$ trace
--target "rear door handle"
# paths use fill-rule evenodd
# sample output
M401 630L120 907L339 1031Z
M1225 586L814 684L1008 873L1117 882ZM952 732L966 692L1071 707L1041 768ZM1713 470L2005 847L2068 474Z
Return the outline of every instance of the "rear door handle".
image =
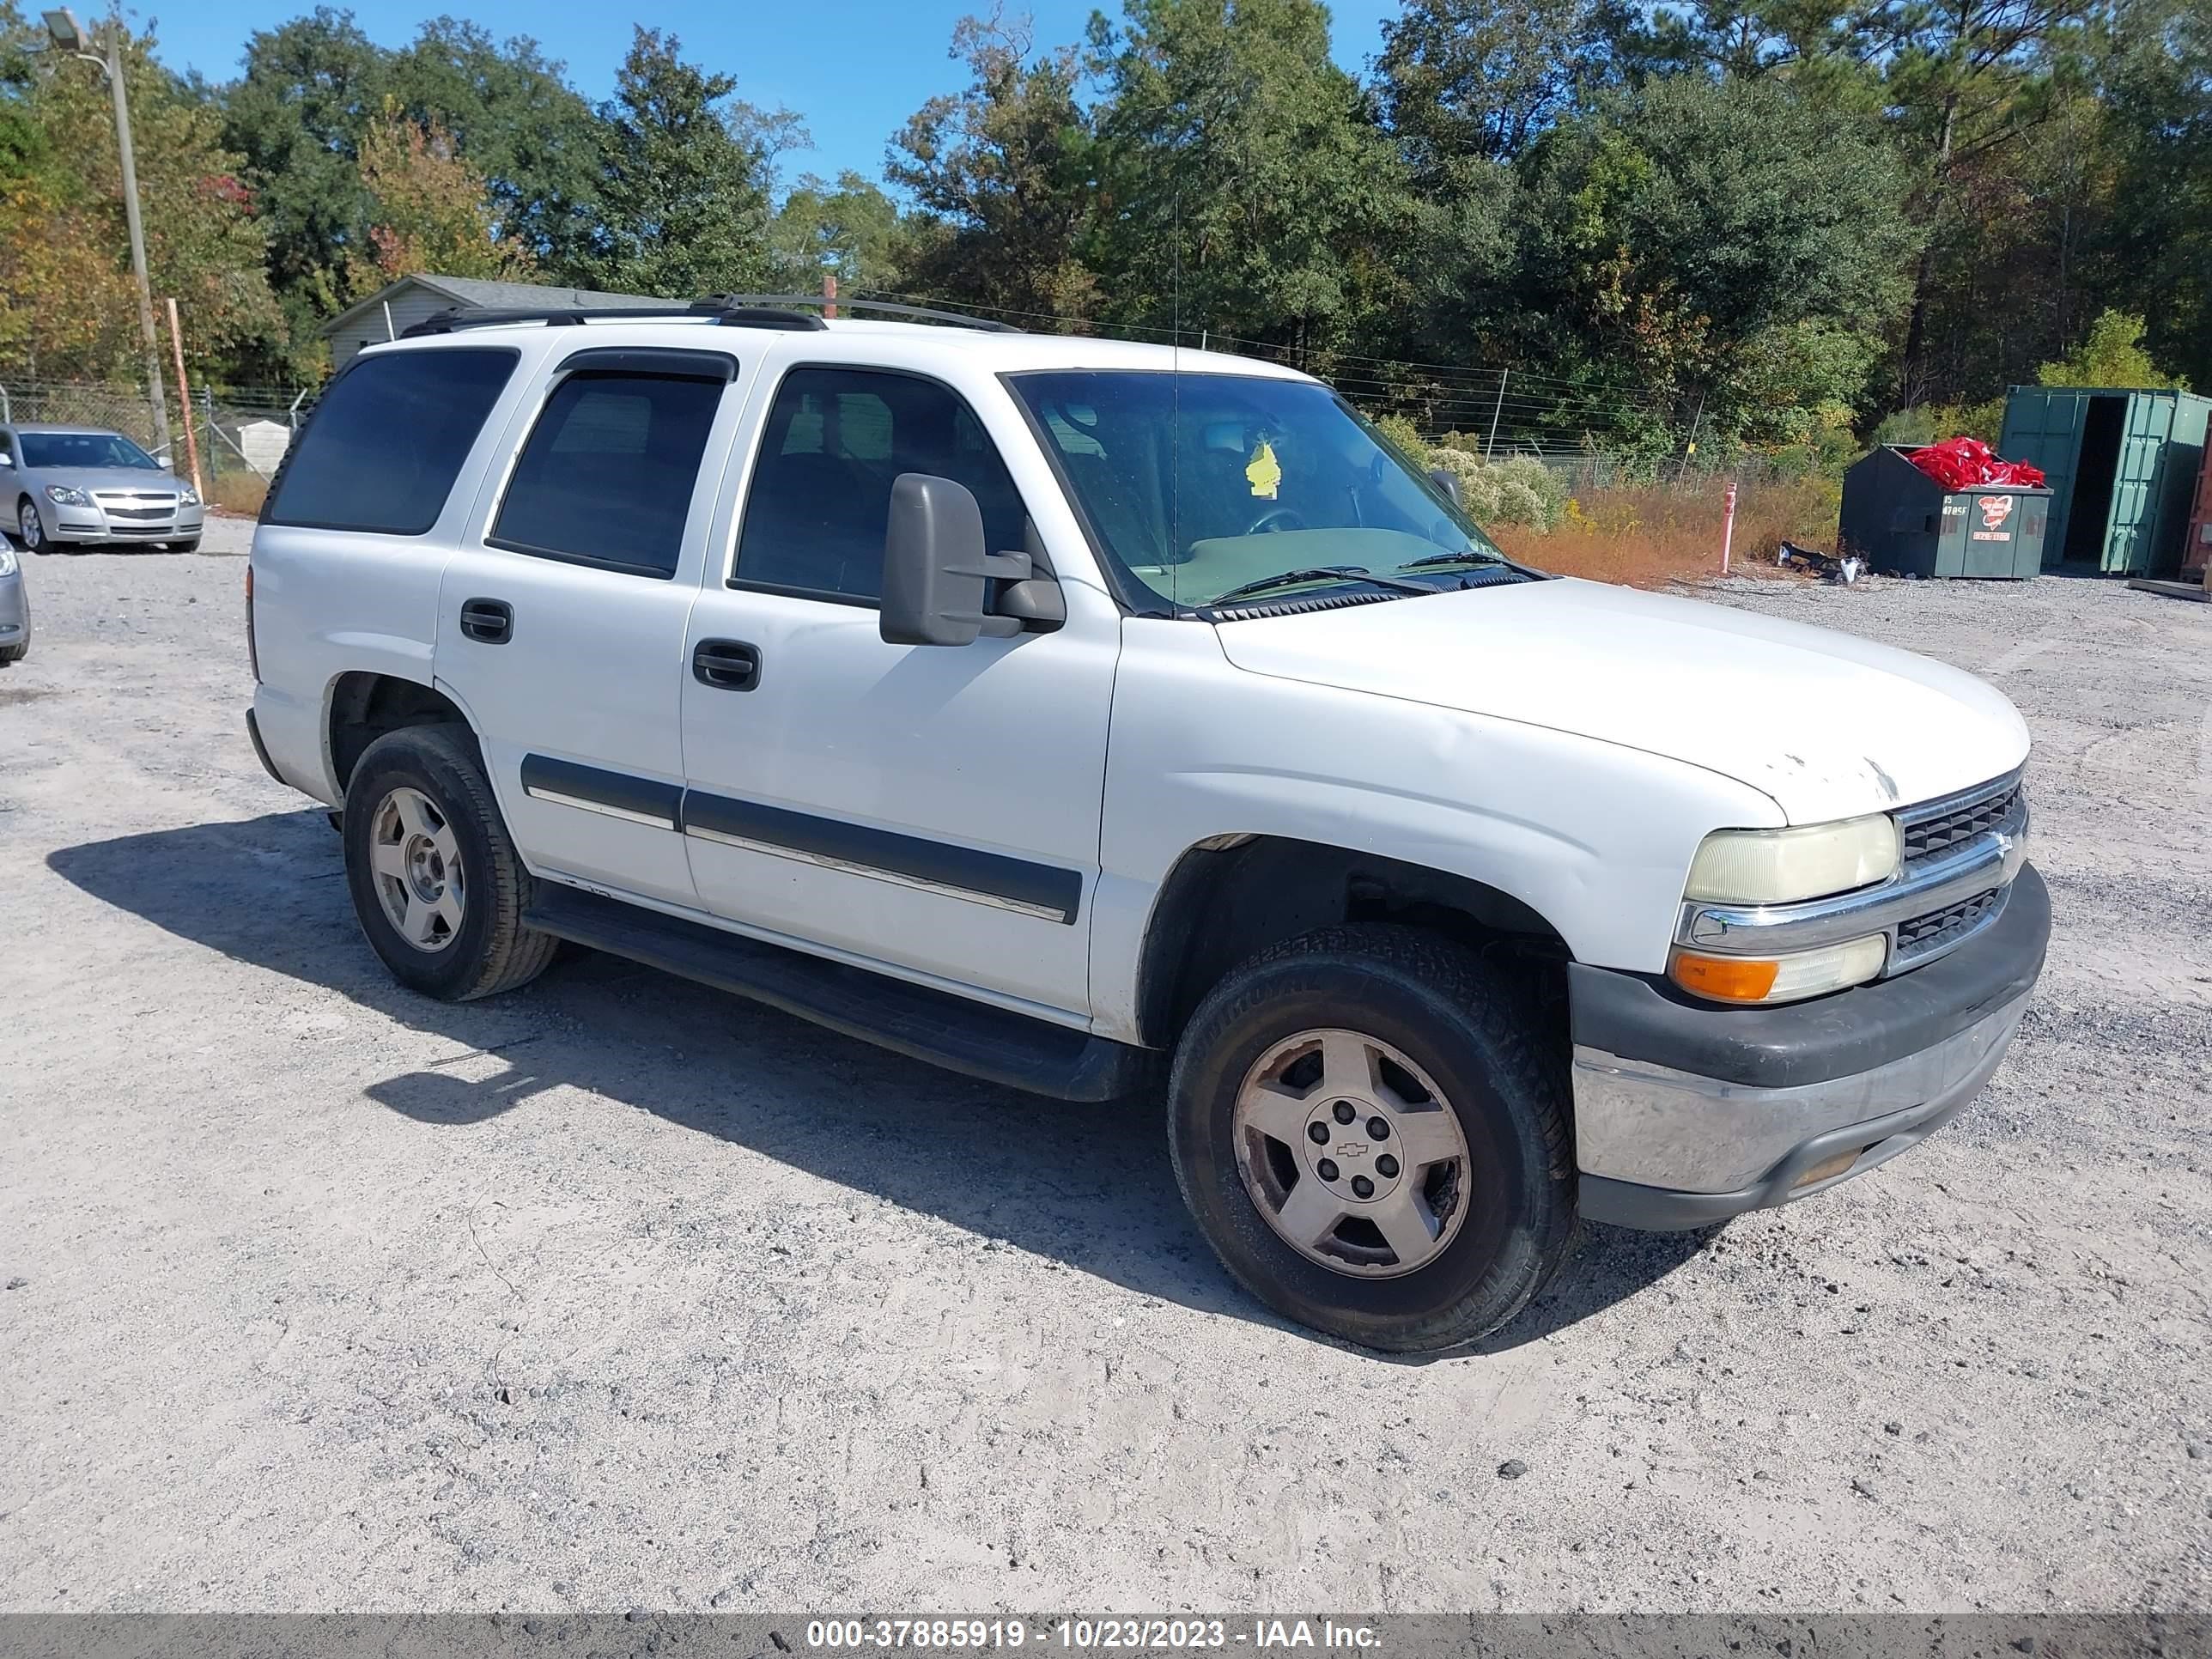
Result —
M459 623L463 634L471 640L487 644L502 644L511 640L513 629L513 610L507 602L486 598L465 599L460 609Z
M744 642L722 639L704 639L696 645L692 658L693 676L702 684L716 689L747 691L757 686L760 672L760 657L757 647Z

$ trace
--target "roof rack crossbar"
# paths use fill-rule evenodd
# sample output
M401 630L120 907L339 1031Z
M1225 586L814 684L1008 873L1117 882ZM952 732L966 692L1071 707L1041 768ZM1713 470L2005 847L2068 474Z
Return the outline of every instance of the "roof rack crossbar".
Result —
M779 308L709 300L680 305L596 307L543 307L470 308L447 307L402 331L401 337L416 337L448 333L467 329L535 322L551 326L581 325L592 321L699 319L720 325L791 331L819 331L825 326L819 317Z
M816 310L830 307L928 320L989 332L1018 333L1024 331L1005 322L949 310L840 295L834 299L821 295L748 295L726 294L701 303L734 308L800 307Z

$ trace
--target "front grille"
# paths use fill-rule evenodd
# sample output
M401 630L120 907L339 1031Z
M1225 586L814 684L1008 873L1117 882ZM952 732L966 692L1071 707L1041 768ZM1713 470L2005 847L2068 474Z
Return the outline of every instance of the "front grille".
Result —
M166 507L125 507L103 505L106 516L112 521L143 521L158 520L167 522L173 517L173 508Z
M2002 889L1991 889L1970 898L1901 923L1897 929L1894 963L1906 963L1952 945L1990 920L2001 906L2005 894Z
M2004 820L2020 793L2021 783L2015 779L1999 787L1995 792L1931 817L1906 821L1902 826L1904 862L1908 865L1946 853L1991 831Z

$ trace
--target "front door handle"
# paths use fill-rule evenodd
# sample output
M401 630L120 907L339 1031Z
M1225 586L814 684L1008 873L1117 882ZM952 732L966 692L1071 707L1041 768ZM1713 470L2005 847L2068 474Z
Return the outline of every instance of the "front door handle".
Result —
M716 689L748 691L757 686L760 672L760 657L757 647L744 642L722 639L705 639L696 645L691 665L695 678L704 684Z
M504 644L511 639L513 629L513 610L507 602L484 598L465 599L460 609L459 623L463 634L471 640L487 644Z

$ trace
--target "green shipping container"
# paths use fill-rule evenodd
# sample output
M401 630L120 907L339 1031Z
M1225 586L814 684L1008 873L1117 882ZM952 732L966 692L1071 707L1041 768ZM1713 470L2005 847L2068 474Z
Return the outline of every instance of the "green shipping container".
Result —
M2212 398L2168 390L2016 386L2010 390L1996 453L2005 459L2030 462L2045 471L2052 495L2043 556L2044 567L2132 575L2166 575L2178 570L2195 486L2203 459Z

